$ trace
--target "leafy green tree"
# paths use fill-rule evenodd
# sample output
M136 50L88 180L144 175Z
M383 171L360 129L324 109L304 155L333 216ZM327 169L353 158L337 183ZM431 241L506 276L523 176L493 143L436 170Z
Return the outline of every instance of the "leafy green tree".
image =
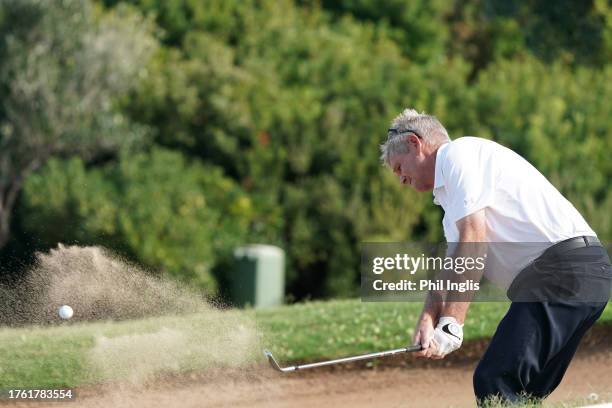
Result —
M612 88L608 79L612 73L610 65L598 71L583 67L571 68L559 62L549 65L532 57L521 61L502 61L491 66L482 73L472 89L474 104L472 110L477 116L472 122L471 134L492 138L510 147L524 156L542 172L581 211L602 239L608 239L612 233L612 200L609 187L612 174L608 151L612 138L608 124L612 111L609 102Z
M125 116L114 108L114 99L124 94L134 83L156 43L150 32L151 28L135 11L120 7L110 13L102 15L88 2L79 0L53 1L26 0L22 1L0 0L0 137L0 249L9 239L10 216L25 179L55 154L79 154L86 158L114 151L118 146L141 136L142 130L131 125Z
M338 19L348 15L360 21L372 23L384 29L387 36L395 41L409 59L422 63L426 63L434 59L444 58L446 44L449 40L449 26L445 23L446 16L452 11L453 2L442 0L418 0L414 1L392 0L383 1L369 0L301 0L296 3L306 6L315 7L319 5Z
M515 1L501 0L489 0L484 2L483 8L488 15L516 21L523 31L525 38L525 45L536 55L546 61L551 61L560 58L572 63L593 65L600 66L610 61L611 51L609 40L610 21L612 20L612 8L609 1L594 0L576 1L566 0L551 2L543 0Z
M449 53L453 55L461 55L473 65L471 80L491 63L500 59L518 59L529 53L546 62L558 60L571 65L585 65L595 67L602 67L609 63L612 51L612 7L608 0L598 0L576 1L566 0L553 2L542 0L472 0L454 2L454 7L447 17L447 23L450 33L448 45Z
M460 2L402 2L251 0L130 0L131 5L152 16L160 27L155 32L163 45L146 66L138 86L119 100L118 108L131 120L152 129L154 148L131 158L127 153L98 162L58 161L33 177L22 204L22 221L29 233L44 237L50 246L63 237L82 242L102 241L140 262L212 290L225 279L231 247L247 242L262 241L281 245L288 252L288 291L297 298L355 295L359 279L359 243L366 241L442 240L441 211L428 197L401 188L395 177L378 163L378 149L390 120L407 105L437 115L454 138L469 134L494 139L516 150L541 170L582 212L603 240L611 236L610 162L606 155L610 142L609 73L610 6L602 0L575 5L577 19L565 28L558 26L553 3L480 0ZM564 35L594 26L600 39L578 52ZM127 2L106 0L101 15L116 13ZM538 52L537 32L551 32L540 37L550 53ZM565 1L559 8L571 12L575 6ZM204 197L205 205L196 207L198 195ZM54 225L47 232L39 225Z
M104 245L124 254L133 260L181 280L193 284L210 293L216 293L216 283L211 274L212 266L230 255L233 248L247 240L253 212L251 201L234 182L224 176L219 168L185 159L181 154L163 149L134 154L122 153L118 165L88 170L81 159L75 158L66 161L53 159L42 170L29 177L24 188L22 214L27 232L38 235L45 246L55 246L57 242Z
M141 88L131 96L126 106L135 120L151 125L156 131L156 142L222 167L243 186L253 200L260 236L283 244L288 254L288 289L297 297L354 294L359 275L359 243L367 238L407 240L419 223L423 235L433 237L437 230L418 216L426 201L402 190L378 163L378 146L391 117L408 104L445 114L449 105L462 99L462 89L469 67L460 60L431 63L424 69L404 58L400 47L372 22L358 22L350 18L342 18L332 24L326 11L315 7L302 9L287 1L264 1L255 6L242 2L206 2L206 11L189 21L190 32L183 35L181 49L167 49L157 55ZM387 188L383 211L380 207L381 176Z

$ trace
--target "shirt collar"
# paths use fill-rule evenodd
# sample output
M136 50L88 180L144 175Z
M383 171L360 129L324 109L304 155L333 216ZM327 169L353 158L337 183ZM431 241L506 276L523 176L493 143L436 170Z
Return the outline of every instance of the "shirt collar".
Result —
M446 156L446 149L449 143L445 143L439 147L436 153L435 173L434 178L434 190L438 188L443 187L445 182L443 177L442 170L442 166Z

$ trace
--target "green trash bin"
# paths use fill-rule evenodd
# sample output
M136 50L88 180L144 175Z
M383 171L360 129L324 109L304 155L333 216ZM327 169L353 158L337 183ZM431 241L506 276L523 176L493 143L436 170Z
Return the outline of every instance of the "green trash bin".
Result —
M284 251L280 248L269 245L254 244L236 248L234 252L234 265L231 276L230 294L232 302L239 307L250 305L255 308L261 308L279 305L283 303L284 293Z

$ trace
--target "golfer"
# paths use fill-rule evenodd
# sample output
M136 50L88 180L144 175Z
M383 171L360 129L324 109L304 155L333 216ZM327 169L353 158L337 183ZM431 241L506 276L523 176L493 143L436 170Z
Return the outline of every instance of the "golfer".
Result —
M443 227L447 243L540 243L541 249L534 259L516 259L517 270L490 271L487 264L483 275L498 273L494 280L511 293L537 275L553 276L570 264L577 285L600 288L596 300L564 301L530 299L512 302L475 371L473 379L474 390L478 403L493 397L510 402L519 402L523 397L544 398L558 386L584 334L601 315L609 298L612 281L612 269L609 258L594 232L580 214L539 171L515 152L495 142L475 137L462 137L451 141L445 128L435 117L408 108L393 120L385 142L381 147L381 159L399 178L401 184L410 186L419 192L433 191L434 202L444 209ZM430 292L415 330L414 342L423 346L420 356L430 358L442 358L460 347L463 339L463 325L470 301L441 301Z

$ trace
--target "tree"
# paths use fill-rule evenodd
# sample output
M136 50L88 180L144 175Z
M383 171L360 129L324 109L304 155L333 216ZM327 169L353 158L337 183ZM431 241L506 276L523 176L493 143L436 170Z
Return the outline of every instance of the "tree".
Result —
M0 248L5 245L9 237L11 212L26 177L45 163L51 156L61 154L77 154L87 159L113 151L120 146L143 135L143 128L133 125L115 109L115 100L129 90L138 74L143 72L142 65L155 49L156 42L151 33L151 25L128 7L118 7L108 14L103 14L86 0L26 0L22 1L0 0L0 112Z
M203 2L177 0L168 3L185 5L185 10L196 4L205 10L192 14L181 31L161 17L166 9L158 8L158 20L164 30L181 34L182 46L158 53L150 68L150 74L126 105L136 121L148 124L156 130L156 143L223 168L225 173L241 185L252 200L254 209L253 229L268 242L280 242L287 252L287 288L296 298L355 295L359 276L359 242L370 239L407 239L420 220L418 214L425 201L408 193L380 166L378 146L390 119L407 104L439 112L462 101L462 86L468 70L459 60L451 66L442 58L423 69L404 57L399 46L371 22L359 22L348 16L332 23L327 12L316 6L302 9L289 0L252 2L222 0ZM137 2L147 12L154 3ZM424 231L433 231L422 222Z
M148 151L133 153L124 149L118 156L118 162L87 168L81 159L76 157L65 160L53 158L40 170L29 177L24 185L19 212L27 232L38 237L44 247L55 247L57 243L104 246L151 270L182 280L211 294L215 293L217 286L210 269L216 264L230 258L234 248L248 240L247 232L253 217L252 202L240 187L225 175L219 167L189 159L179 152L153 147Z

